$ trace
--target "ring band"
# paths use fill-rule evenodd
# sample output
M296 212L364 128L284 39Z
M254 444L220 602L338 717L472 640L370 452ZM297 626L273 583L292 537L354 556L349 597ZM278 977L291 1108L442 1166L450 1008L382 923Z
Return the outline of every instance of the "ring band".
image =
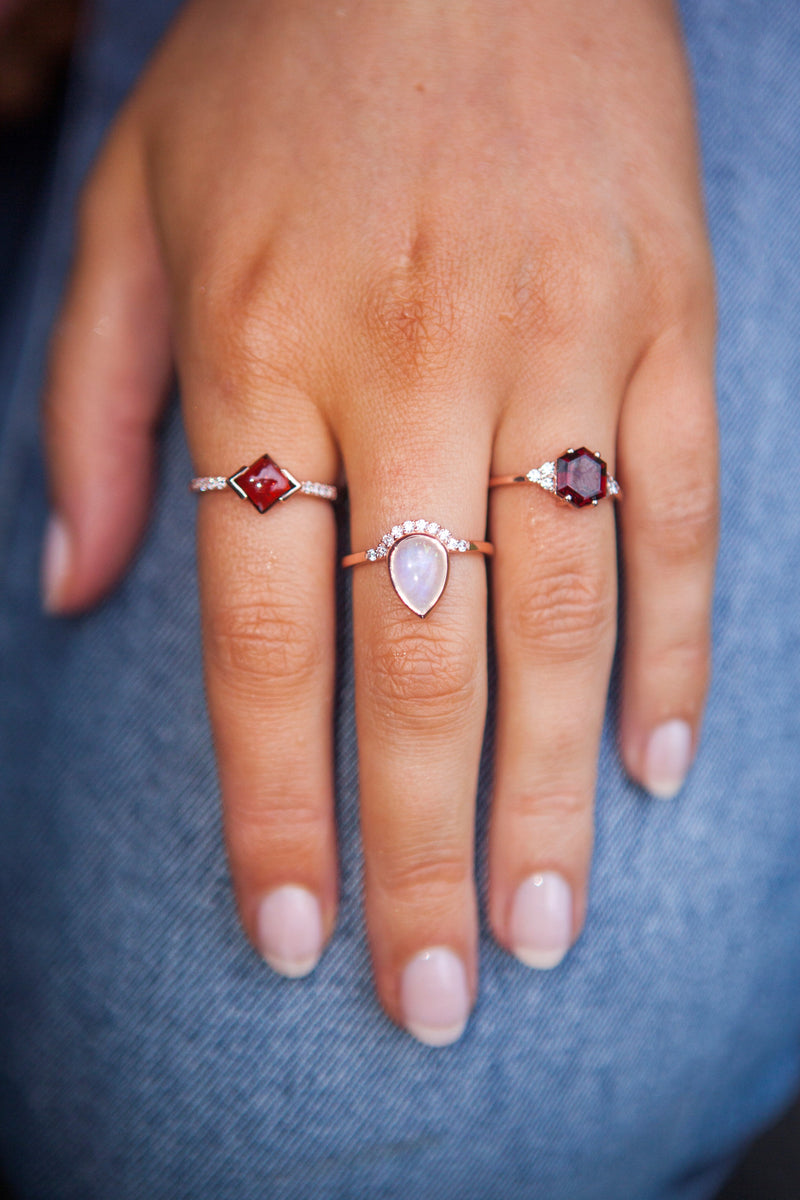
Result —
M208 476L192 478L189 485L191 491L201 493L226 490L229 486L241 497L250 501L261 514L265 513L278 501L284 501L298 493L335 502L339 490L333 485L307 481L299 481L286 469L279 466L265 453L251 465L241 468L231 476Z
M446 585L449 571L449 554L478 553L488 556L493 555L493 545L487 542L458 539L447 529L424 519L397 524L381 538L376 547L343 556L341 566L345 568L387 559L391 583L402 602L418 616L425 617L440 599Z
M564 501L578 507L597 504L601 498L622 499L622 492L616 479L608 473L607 465L598 452L593 452L584 447L576 449L570 448L555 460L547 462L523 475L490 477L489 488L511 484L535 484Z

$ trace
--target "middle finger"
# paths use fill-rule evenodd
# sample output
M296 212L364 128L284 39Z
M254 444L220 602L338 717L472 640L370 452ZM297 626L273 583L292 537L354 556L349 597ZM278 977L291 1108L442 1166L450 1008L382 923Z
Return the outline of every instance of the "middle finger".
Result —
M361 817L365 858L366 913L378 992L388 1013L422 1041L440 1046L458 1038L466 1023L477 983L477 914L473 872L474 805L486 702L486 575L483 555L456 551L447 555L449 570L445 591L424 620L408 609L395 592L385 558L355 567L353 581L357 720L360 752ZM449 403L443 396L412 394L393 406L373 438L360 436L342 444L351 496L353 550L376 548L383 535L408 520L437 524L458 538L476 541L484 537L490 429L466 423L462 413L480 411L479 404L453 404L451 382ZM426 413L437 413L437 426L425 438Z

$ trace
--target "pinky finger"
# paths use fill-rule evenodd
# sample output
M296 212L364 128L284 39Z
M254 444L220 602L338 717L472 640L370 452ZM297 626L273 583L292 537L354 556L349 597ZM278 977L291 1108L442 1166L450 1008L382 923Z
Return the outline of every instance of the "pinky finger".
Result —
M167 294L156 243L150 223L138 143L128 127L117 127L84 191L80 212L77 251L65 300L53 335L44 405L45 446L51 508L41 571L45 607L52 612L76 612L94 603L116 582L133 553L146 519L151 488L154 428L162 407L170 372Z
M680 790L695 753L710 670L712 596L717 537L718 503L717 435L710 354L666 344L654 348L639 368L622 409L619 452L620 473L625 483L625 499L620 511L625 569L626 633L621 730L622 753L629 773L653 795L668 799Z

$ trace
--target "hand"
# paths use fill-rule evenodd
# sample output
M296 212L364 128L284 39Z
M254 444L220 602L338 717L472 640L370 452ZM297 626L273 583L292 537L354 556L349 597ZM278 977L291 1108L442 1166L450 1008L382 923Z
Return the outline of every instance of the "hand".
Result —
M51 97L70 52L79 16L80 0L0 0L0 125L25 119L35 114Z
M694 751L707 679L716 507L712 273L699 190L690 90L675 15L666 0L480 0L440 3L190 2L118 120L84 192L76 263L53 351L45 421L55 520L48 537L45 580L51 610L72 613L96 601L123 572L146 521L155 425L174 358L196 473L227 474L265 452L304 480L348 479L353 550L369 548L397 521L424 516L469 539L484 536L488 475L521 473L575 444L600 451L625 490L619 509L626 587L621 750L630 775L656 795L677 791ZM331 506L302 496L262 516L230 491L199 498L199 564L207 683L232 869L244 927L270 963L288 975L309 971L335 927L336 873L331 761L335 548ZM354 568L353 589L365 904L378 993L387 1012L423 1040L443 1044L461 1033L478 986L472 821L486 700L486 570L480 555L456 555L442 600L424 622L401 605L381 564ZM496 770L490 845L490 922L499 942L532 966L553 967L579 933L586 909L597 753L616 632L615 504L574 510L537 488L507 487L491 493L492 587L499 676Z

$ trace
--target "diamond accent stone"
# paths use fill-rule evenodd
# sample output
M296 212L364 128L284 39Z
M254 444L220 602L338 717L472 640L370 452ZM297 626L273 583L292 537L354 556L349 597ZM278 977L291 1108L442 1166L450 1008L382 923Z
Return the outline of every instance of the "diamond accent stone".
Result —
M376 553L377 558L383 558L387 556L388 551L386 546L382 542L376 549L375 553Z
M533 468L525 475L529 482L536 484L548 491L555 491L555 472L556 468L554 462L548 462L537 468Z
M469 549L469 542L463 539L458 542L457 547L459 552L467 552Z
M369 549L366 553L366 559L371 562L376 561L377 557L377 552L373 549Z
M393 540L396 540L403 536L403 529L401 525L396 525L392 527L391 534Z
M438 534L439 527L437 523L433 522L428 522L424 531L428 534L434 536Z
M415 532L420 533L425 532L426 526L426 522L423 518L415 522L414 526Z
M449 529L440 528L436 535L441 542L445 544L448 542L451 536Z
M404 534L409 534L413 533L414 529L414 524L411 520L403 522L403 530Z
M390 547L395 539L392 533L388 533L383 536L382 540L382 544L387 547Z

